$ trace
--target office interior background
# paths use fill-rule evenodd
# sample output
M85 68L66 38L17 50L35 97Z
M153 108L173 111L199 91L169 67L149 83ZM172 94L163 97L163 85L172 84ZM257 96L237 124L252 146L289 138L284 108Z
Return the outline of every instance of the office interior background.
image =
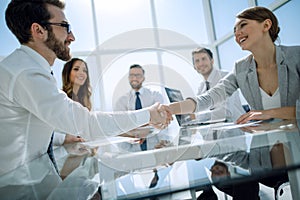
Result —
M214 52L215 67L230 71L233 67L235 61L249 54L249 52L241 50L234 40L233 29L236 14L246 8L257 5L267 7L274 12L278 19L281 30L279 34L280 40L275 44L290 45L300 45L299 31L300 27L299 19L300 15L300 0L183 0L65 0L66 4L65 13L76 39L71 45L72 56L81 58L87 61L93 92L93 106L95 110L111 111L115 100L121 95L130 90L128 79L129 66L133 64L140 64L146 69L144 86L163 91L162 87L169 87L181 90L184 97L193 96L196 92L201 78L193 68L191 51L198 46L210 48ZM6 27L4 13L10 0L1 0L0 5L0 61L20 45L13 35ZM59 89L61 87L61 73L64 62L56 59L53 68Z

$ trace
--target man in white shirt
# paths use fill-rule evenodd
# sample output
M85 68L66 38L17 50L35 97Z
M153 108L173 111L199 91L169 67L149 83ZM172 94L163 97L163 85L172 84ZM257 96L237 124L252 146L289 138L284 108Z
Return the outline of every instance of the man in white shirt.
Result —
M7 25L20 42L21 46L0 62L0 78L1 82L0 91L0 161L0 189L1 199L46 199L49 194L61 181L51 161L46 153L52 132L56 130L81 136L86 140L114 136L148 123L163 128L168 124L171 117L161 110L159 104L134 112L114 113L92 112L70 99L57 87L55 78L51 74L51 68L56 58L63 60L71 59L69 46L75 39L64 13L64 3L59 0L12 0L7 7L5 15Z
M219 81L221 79L226 76L228 72L222 71L213 67L214 61L212 52L208 49L204 48L197 48L191 52L192 54L194 67L197 72L202 75L203 79L199 86L197 95L207 92L209 92L209 89L215 86ZM227 101L220 106L209 111L201 112L196 114L196 118L204 121L207 120L222 119L224 118L229 121L234 121L240 117L245 112L242 106L238 92L235 92L231 97L227 99Z
M136 110L136 101L137 97L136 92L139 92L139 96L141 103L142 108L152 105L157 102L162 103L163 103L163 96L157 91L152 90L143 86L143 82L145 81L145 72L141 65L135 64L131 66L130 67L129 73L128 77L129 83L132 89L128 92L120 97L116 102L114 106L114 111L119 111Z
M128 77L129 83L132 89L128 92L120 97L116 102L114 109L116 111L123 111L138 110L145 107L152 105L157 102L162 103L163 103L163 96L157 91L152 90L143 86L143 82L145 81L145 71L142 67L141 65L135 64L130 66L129 73ZM148 141L146 139L142 139L141 141L141 145L140 146L142 150L146 150Z

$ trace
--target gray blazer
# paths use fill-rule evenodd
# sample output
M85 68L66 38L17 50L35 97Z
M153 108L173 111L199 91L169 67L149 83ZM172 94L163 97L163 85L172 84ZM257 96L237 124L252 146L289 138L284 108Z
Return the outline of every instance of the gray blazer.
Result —
M216 86L206 93L193 98L197 103L196 111L203 110L217 105L224 100L239 88L252 109L257 110L262 110L263 108L256 69L256 62L251 54L235 63L234 70L221 80ZM300 119L300 110L299 106L300 92L300 46L292 46L288 47L284 46L276 46L276 61L278 69L278 73L279 89L282 107L287 106L296 106L296 112L297 119Z

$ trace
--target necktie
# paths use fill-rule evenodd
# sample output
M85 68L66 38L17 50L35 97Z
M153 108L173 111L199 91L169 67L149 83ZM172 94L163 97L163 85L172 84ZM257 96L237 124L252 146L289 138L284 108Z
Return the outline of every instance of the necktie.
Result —
M208 81L205 81L206 86L206 90L209 90L210 89L210 85Z
M53 141L54 133L52 133L50 142L48 148L47 152L49 156L49 157L53 164L58 174L59 174L59 172L55 159L53 149ZM51 71L51 75L53 75L53 71Z
M135 93L136 95L135 109L136 110L138 110L142 108L141 101L139 95L141 93L137 92Z
M140 97L139 98L140 93L138 92L135 93L136 95L135 109L138 110L142 108ZM142 151L147 150L147 140L145 139L140 145L140 147Z
M59 171L55 160L53 149L53 141L54 133L52 133L50 142L48 148L47 152L49 156L50 160L51 160L55 168L55 169L59 175Z

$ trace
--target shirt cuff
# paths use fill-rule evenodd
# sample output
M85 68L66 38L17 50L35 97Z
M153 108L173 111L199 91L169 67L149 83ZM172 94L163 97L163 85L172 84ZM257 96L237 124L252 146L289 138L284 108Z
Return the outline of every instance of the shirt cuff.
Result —
M150 122L150 111L148 109L144 108L144 109L137 110L135 113L136 121L137 125L142 125L146 124Z
M66 135L66 134L61 133L57 132L54 132L53 143L54 146L59 146L63 145Z

